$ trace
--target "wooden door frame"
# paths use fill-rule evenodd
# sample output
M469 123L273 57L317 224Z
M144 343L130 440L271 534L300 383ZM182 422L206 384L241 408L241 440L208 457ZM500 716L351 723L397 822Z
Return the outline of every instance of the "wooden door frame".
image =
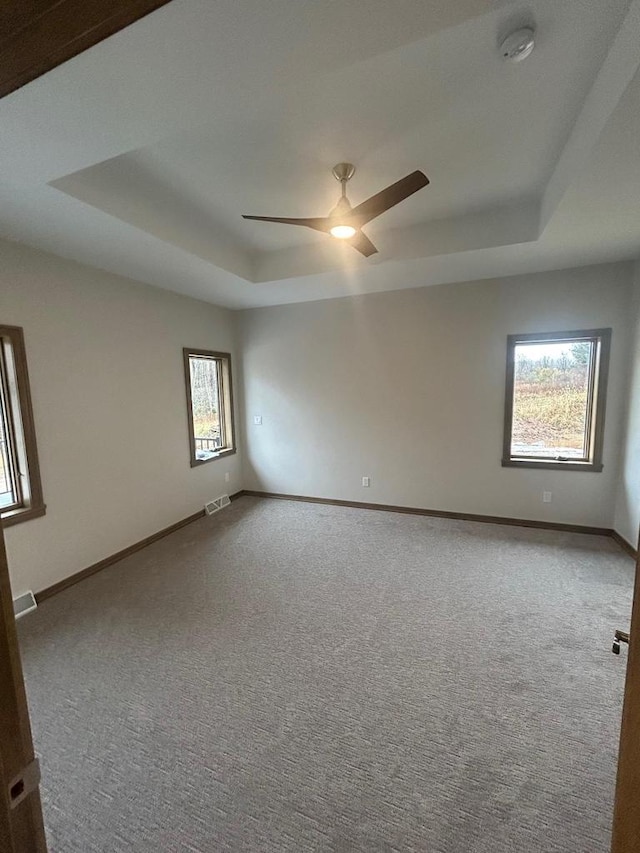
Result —
M20 0L9 0L2 11L3 38L0 48L0 97L7 95L121 30L169 2L165 0L96 0L40 0L36 3L21 4Z
M616 853L636 853L640 848L640 553L637 559L627 667L618 764L611 852Z
M35 758L14 615L3 531L0 522L0 786L0 848L10 853L46 853L47 849L41 809L39 789L35 789L12 809L9 804L9 784L29 766Z

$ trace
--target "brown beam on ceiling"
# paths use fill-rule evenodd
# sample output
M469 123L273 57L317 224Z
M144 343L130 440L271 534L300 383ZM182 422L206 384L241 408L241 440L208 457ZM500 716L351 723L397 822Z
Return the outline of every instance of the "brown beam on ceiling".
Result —
M0 0L0 98L5 96L117 32L166 3L170 0Z

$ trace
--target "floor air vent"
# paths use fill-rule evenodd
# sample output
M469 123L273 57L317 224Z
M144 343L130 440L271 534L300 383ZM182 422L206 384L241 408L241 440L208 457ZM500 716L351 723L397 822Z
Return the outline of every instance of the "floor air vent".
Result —
M208 515L212 515L227 506L231 503L229 496L225 494L220 497L213 500L205 504L205 511Z
M13 606L16 619L19 618L36 609L37 605L34 595L32 591L25 592L13 600Z

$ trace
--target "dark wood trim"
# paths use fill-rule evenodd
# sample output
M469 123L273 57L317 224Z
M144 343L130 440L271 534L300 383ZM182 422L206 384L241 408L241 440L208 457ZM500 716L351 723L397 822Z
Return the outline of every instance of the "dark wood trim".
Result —
M35 597L38 604L50 597L72 586L127 557L205 516L204 507L203 509L121 550L86 568L79 571L36 593ZM244 493L242 491L230 496L231 501L234 501Z
M0 814L0 839L3 851L19 853L46 853L46 846L39 791L35 790L13 809L9 809L8 785L35 759L29 715L16 628L3 533L0 529Z
M478 522L588 534L592 535L611 536L612 532L610 528L598 527L497 516L493 516L392 505L349 501L343 500L264 492L253 490L245 490L238 495L315 503L382 511Z
M10 338L15 364L16 383L20 407L20 415L22 422L22 430L27 459L29 483L28 509L44 508L44 503L37 446L31 393L24 335L22 328L2 326L0 330L0 336L6 335Z
M599 334L599 346L600 350L597 368L598 372L593 381L592 393L597 396L591 405L595 407L594 419L592 423L593 434L592 438L593 444L594 471L599 464L601 471L604 445L604 433L606 413L612 331L611 327L603 329L596 330Z
M10 853L15 853L15 847L13 843L13 837L11 815L7 796L3 794L0 797L0 850ZM2 747L0 742L0 781L4 789L8 775L4 770L2 763ZM7 689L4 685L2 689Z
M636 563L636 572L634 588L634 598L629 635L629 645L620 738L612 834L611 853L638 853L640 838L640 809L638 805L640 798L640 739L638 735L640 731L640 564Z
M15 326L0 325L0 344L9 350L13 360L19 412L12 412L10 416L14 424L20 422L25 460L27 485L22 484L21 489L22 505L14 510L10 510L2 520L3 526L10 526L45 514L46 506L44 502L31 394L23 328Z
M183 348L183 359L185 378L189 435L190 467L198 467L216 461L226 456L232 455L237 452L236 440L232 369L230 353L214 351L196 348ZM202 460L196 459L196 454L193 417L193 406L191 389L190 356L201 356L219 360L218 364L225 363L228 375L228 388L225 388L225 383L219 380L219 395L228 392L229 399L228 412L225 401L222 401L224 408L221 419L225 432L227 432L226 420L230 421L231 446L223 449L210 459Z
M158 8L166 4L167 0L92 0L7 0L0 11L0 98L7 95L133 23Z
M38 604L52 596L129 556L149 545L206 515L203 509L121 550L38 592L35 597Z
M630 556L634 559L637 559L638 555L638 551L620 534L616 530L612 529L610 532L611 538Z
M248 496L315 503L383 511L478 522L569 532L610 537L631 557L637 558L637 550L614 529L591 526L513 518L419 508L351 501L248 490L242 490L233 497Z
M0 526L6 528L19 523L43 516L46 514L46 507L44 504L39 507L31 507L24 509L19 509L13 510L1 517L0 522Z
M588 462L574 462L541 458L540 460L516 458L502 460L502 467L526 468L531 469L544 469L563 470L596 473L602 472L604 466L601 464L595 464Z
M596 329L541 333L512 334L507 336L507 352L502 467L563 470L568 471L598 473L603 470L602 459L607 390L612 328L600 328ZM547 341L595 342L597 346L596 363L592 362L589 383L589 395L588 408L591 415L588 427L589 458L585 460L556 460L546 457L511 457L511 448L513 412L513 399L515 375L515 346L520 343L533 343Z
M606 528L494 516L489 516L393 505L349 501L334 499L266 492L254 490L240 490L229 497L234 502L243 496L295 501L425 516L532 528L553 530L611 537L631 556L636 552L616 531ZM88 567L36 593L35 597L38 604L61 591L108 567L206 515L203 509Z
M511 456L512 427L513 415L513 399L515 375L515 344L518 338L516 335L507 335L507 354L505 388L505 406L503 430L503 439L502 466Z

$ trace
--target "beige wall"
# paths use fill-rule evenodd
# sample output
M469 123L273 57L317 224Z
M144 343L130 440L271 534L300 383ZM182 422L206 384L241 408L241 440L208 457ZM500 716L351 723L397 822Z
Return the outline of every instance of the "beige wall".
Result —
M632 265L620 264L252 310L239 314L243 354L245 429L245 487L267 491L610 527L613 522L629 334L628 310L632 280ZM535 471L501 467L506 346L506 334L564 330L613 326L612 356L602 473ZM552 491L552 504L542 504L542 490ZM371 476L371 488L361 487L361 476ZM262 426L253 425L253 415L262 415Z
M201 509L206 499L241 489L241 468L239 454L194 469L190 468L182 352L183 345L235 352L231 314L211 305L117 277L14 244L0 243L0 322L24 327L47 515L5 530L14 595L31 588L37 591ZM230 482L224 482L224 472L230 472Z
M200 509L206 499L245 488L458 511L611 526L617 491L616 529L632 541L640 519L640 335L636 338L634 385L624 457L624 478L618 489L631 322L632 266L623 264L262 309L235 313L12 244L0 242L0 322L24 326L47 516L5 530L14 592L40 590ZM507 333L607 326L614 328L603 474L503 469L500 465ZM196 469L189 468L185 394L181 350L184 345L232 351L237 399L245 397L244 414L237 421L239 435L247 437L243 471L240 454ZM245 357L241 366L234 343L236 326ZM541 503L542 490L553 491L552 504ZM640 309L640 276L636 270L636 304ZM371 488L361 488L361 476L371 476ZM262 415L263 425L253 426L253 415Z
M614 527L625 539L635 547L638 541L638 532L640 524L640 261L635 265L634 278L634 291L631 315L634 325L628 365L629 371L628 379L629 387L627 412L622 449L621 466L615 510Z

